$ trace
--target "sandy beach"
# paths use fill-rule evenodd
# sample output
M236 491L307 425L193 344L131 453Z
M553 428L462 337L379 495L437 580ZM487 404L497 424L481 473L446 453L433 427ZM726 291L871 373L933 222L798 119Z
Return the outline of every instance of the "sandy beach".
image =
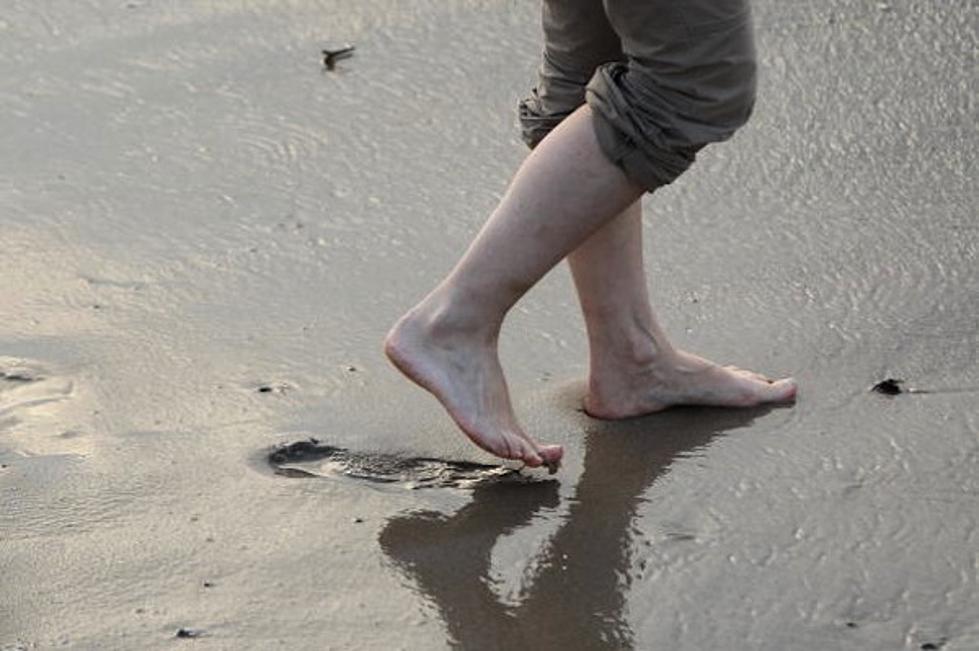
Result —
M556 268L510 313L500 350L519 416L535 438L565 445L565 463L556 475L503 466L465 441L432 398L404 380L384 359L380 342L393 321L447 272L494 206L526 152L516 125L516 103L532 88L541 45L537 3L506 0L267 0L6 2L0 8L0 649L668 649L688 651L979 650L979 220L976 213L976 6L932 0L754 2L761 79L754 117L731 141L708 147L680 180L644 198L648 278L658 314L677 345L719 361L799 379L797 405L753 410L680 409L618 423L594 420L579 411L588 345L567 268ZM349 44L357 50L327 71L320 50ZM898 396L869 390L884 378L902 379Z

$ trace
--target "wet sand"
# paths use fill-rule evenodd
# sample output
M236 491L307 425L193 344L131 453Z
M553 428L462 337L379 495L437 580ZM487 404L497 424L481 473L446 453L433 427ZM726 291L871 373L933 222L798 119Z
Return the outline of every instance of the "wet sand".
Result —
M539 43L535 3L371 0L172 4L147 0L44 4L12 0L0 16L0 649L209 649L572 648L979 650L979 364L979 226L975 213L975 7L933 1L755 3L761 74L756 115L731 142L709 148L678 182L645 199L648 271L655 304L675 343L721 361L800 379L797 406L746 412L688 408L622 423L596 422L577 411L587 344L566 269L558 269L520 303L507 325L502 350L519 414L535 436L566 445L566 465L555 475L506 473L457 434L432 399L401 379L382 357L379 341L392 321L446 272L497 200L524 153L515 124L515 105L533 82ZM884 396L868 389L889 376L928 392ZM311 439L343 451L282 457L281 449ZM356 44L355 56L323 70L322 48Z

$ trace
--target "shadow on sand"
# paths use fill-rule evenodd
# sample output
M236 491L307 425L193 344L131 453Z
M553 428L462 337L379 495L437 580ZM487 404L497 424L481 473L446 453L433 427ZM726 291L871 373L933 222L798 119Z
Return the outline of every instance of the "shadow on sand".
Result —
M626 599L634 571L631 559L637 544L633 522L646 493L676 460L725 433L746 426L771 408L750 410L678 409L644 418L617 422L590 421L586 428L584 469L559 529L538 553L538 561L524 578L517 605L502 603L492 588L491 553L498 539L533 523L536 513L560 506L559 483L552 481L524 484L489 484L474 488L471 502L451 516L429 511L411 513L390 519L378 538L384 553L438 609L448 630L450 646L467 649L546 648L590 649L633 648L633 633L626 619Z

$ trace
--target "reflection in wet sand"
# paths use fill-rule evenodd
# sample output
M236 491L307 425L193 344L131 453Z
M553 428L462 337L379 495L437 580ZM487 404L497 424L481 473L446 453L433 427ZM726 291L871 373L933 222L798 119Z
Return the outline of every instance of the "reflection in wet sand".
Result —
M557 481L523 485L489 484L474 488L472 501L452 516L428 511L394 517L380 533L380 546L397 567L417 585L418 590L434 603L447 627L451 644L466 649L520 648L527 645L574 649L629 648L635 645L627 616L626 601L633 576L632 557L638 541L634 540L636 511L654 484L676 460L726 432L746 426L766 410L736 411L705 409L683 409L625 422L593 422L586 432L584 469L559 529L543 547L515 605L502 604L493 591L491 552L500 538L535 523L535 515L558 506L560 500Z

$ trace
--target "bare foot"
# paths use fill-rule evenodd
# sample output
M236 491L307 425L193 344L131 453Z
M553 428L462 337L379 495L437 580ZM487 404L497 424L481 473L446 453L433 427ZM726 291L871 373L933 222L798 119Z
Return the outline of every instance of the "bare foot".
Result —
M766 403L780 403L794 401L798 387L792 378L773 381L760 374L730 366L721 366L695 355L675 350L668 358L633 368L622 368L614 376L605 371L602 377L590 377L589 392L585 399L585 410L591 416L604 419L620 419L652 413L677 405L699 405L733 407L748 407Z
M564 452L560 445L539 445L523 432L513 413L505 380L497 355L496 337L457 331L433 323L432 319L413 311L401 319L388 334L385 341L385 352L394 365L411 380L434 395L442 404L459 427L480 448L505 459L521 460L532 468L545 465L554 473Z

